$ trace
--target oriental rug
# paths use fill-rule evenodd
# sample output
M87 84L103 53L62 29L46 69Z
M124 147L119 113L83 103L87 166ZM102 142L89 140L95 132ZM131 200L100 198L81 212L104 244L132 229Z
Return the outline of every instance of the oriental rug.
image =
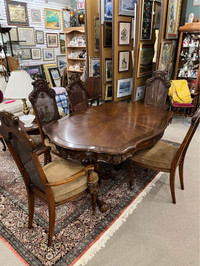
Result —
M0 231L1 239L10 246L26 265L85 265L90 258L100 249L113 234L126 220L129 214L133 212L137 205L151 188L159 177L156 172L142 168L136 167L134 171L135 173L134 186L132 190L129 189L129 175L128 166L125 162L119 170L109 165L102 165L101 169L107 173L107 178L112 171L112 178L102 180L101 188L105 201L109 204L110 208L106 213L101 213L98 206L96 216L92 215L91 202L90 194L86 194L74 201L56 208L56 218L55 231L53 239L53 243L51 247L47 247L48 229L48 210L47 205L36 199L33 229L27 229L28 219L28 209L26 192L21 175L8 150L4 152L0 150L0 160L1 164L0 173Z

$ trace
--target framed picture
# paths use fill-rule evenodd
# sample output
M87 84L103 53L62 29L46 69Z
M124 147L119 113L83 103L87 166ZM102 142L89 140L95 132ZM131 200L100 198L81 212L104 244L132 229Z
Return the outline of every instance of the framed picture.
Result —
M46 33L46 43L48 48L54 48L58 47L58 34L56 33Z
M103 0L104 2L104 21L108 21L112 20L112 9L113 11L112 6L112 0Z
M140 77L146 75L151 74L153 69L153 65L154 49L154 44L140 44L139 57L138 66L138 70L137 77Z
M112 22L106 22L105 20L104 24L103 33L104 37L103 38L104 43L104 47L112 47Z
M41 23L42 22L41 17L41 10L39 9L32 9L30 10L31 18L31 22L34 23Z
M112 81L112 72L113 74L112 65L112 60L111 58L107 59L109 58L105 59L105 67L106 71L105 76L105 81L107 82Z
M92 77L100 77L100 58L98 57L90 57L89 60L90 67L89 70L89 76Z
M161 44L161 49L160 53L159 64L158 69L161 70L167 70L168 72L168 69L171 59L173 43L172 41L163 41Z
M65 29L70 27L70 11L65 9L62 10L63 20L63 28Z
M43 65L31 65L33 66L27 65L29 66L23 66L23 69L27 71L30 75L30 76L38 74L39 75L43 78L44 78L44 74Z
M136 7L137 0L119 0L119 15L128 16L134 16L134 12Z
M28 26L29 24L27 9L27 4L23 2L11 1L7 0L6 2L5 0L6 11L7 17L7 21L8 25L24 25Z
M59 68L60 72L61 76L63 72L63 68L65 68L67 64L66 59L66 55L59 55L56 57L57 61L57 67Z
M59 67L54 67L56 68L48 68L48 69L50 76L53 87L61 87L61 77L60 72L58 68Z
M31 51L32 59L35 60L40 60L41 58L41 49L39 48L32 48Z
M13 28L15 27L11 28L10 32L9 30L10 34L11 41L18 41L18 34L16 26L15 28Z
M178 36L178 30L180 14L180 1L182 0L169 0L168 7L167 15L166 30L166 34L165 38L168 39L176 39Z
M112 83L108 84L106 84L105 95L105 101L112 100Z
M45 14L45 27L48 29L61 29L61 17L60 10L48 9L46 9L44 10Z
M31 49L29 48L22 48L20 49L21 53L21 58L22 60L26 60L31 59Z
M193 6L200 6L200 0L193 0Z
M135 102L140 100L144 98L145 94L145 85L143 85L136 88L135 98Z
M155 29L159 29L160 28L160 24L161 10L161 4L156 2L155 3L155 22L154 27Z
M99 52L100 48L100 22L99 17L95 17L94 20L94 38L95 36L94 50L95 52Z
M143 0L142 15L143 13L141 24L141 35L140 39L143 40L151 40L152 36L153 13L154 7L154 2L150 2L149 0Z
M118 54L118 72L126 72L130 70L130 51L119 51Z
M121 22L120 20L119 25L119 45L130 45L131 35L131 22Z
M53 61L54 59L54 49L52 48L43 48L43 60L46 61Z
M60 53L65 53L65 34L63 33L59 33L59 37L60 49Z
M37 30L35 33L36 35L36 43L39 44L44 44L44 32L42 31Z
M44 64L43 66L45 78L46 78L47 82L49 82L50 87L54 87L53 86L49 70L49 68L57 68L57 65L54 63L50 64Z
M26 46L35 46L35 35L34 28L32 27L18 27L18 31L19 45Z
M131 78L127 78L129 79L121 79L117 81L117 98L128 96L132 94L132 89L133 79Z

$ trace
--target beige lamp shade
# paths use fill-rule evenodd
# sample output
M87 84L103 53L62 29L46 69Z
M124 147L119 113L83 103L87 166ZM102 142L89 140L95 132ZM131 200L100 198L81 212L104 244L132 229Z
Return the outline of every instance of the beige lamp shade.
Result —
M9 78L7 86L5 92L4 96L5 98L18 99L27 99L30 93L33 89L33 85L31 84L33 81L33 80L28 73L24 70L16 70L11 72L11 76Z

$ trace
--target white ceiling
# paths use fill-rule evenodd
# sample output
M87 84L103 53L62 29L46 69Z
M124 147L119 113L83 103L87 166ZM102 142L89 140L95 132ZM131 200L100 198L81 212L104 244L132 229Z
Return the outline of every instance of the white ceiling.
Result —
M69 3L70 5L70 0L48 0L48 2L54 2L68 5Z

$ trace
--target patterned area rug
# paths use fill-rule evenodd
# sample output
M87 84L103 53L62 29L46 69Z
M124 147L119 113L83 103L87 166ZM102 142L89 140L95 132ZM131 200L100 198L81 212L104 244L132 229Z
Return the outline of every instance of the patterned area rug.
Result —
M48 227L48 211L47 207L43 202L36 200L33 229L29 230L27 227L28 221L28 209L26 191L20 174L8 150L4 153L0 148L0 159L1 163L0 174L0 234L20 256L28 265L84 265L105 243L119 227L151 188L158 177L156 172L140 168L135 168L135 175L134 188L130 192L128 183L129 179L128 165L125 164L118 170L108 165L103 165L102 169L112 173L113 178L102 180L102 192L107 203L109 204L110 208L106 213L100 213L98 206L96 216L92 215L90 195L86 194L77 200L61 206L56 209L56 223L52 247L47 247Z

